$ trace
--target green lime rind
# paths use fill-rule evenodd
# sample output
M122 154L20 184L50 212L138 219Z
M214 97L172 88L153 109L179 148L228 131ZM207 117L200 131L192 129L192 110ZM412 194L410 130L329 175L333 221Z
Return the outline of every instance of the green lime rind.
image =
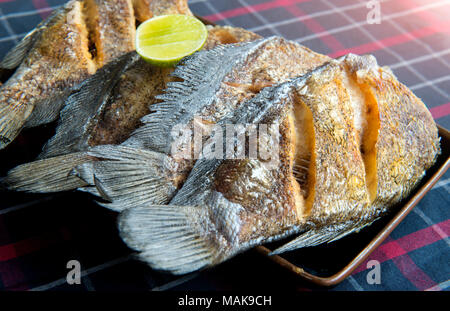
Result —
M155 66L162 67L172 67L179 63L184 58L202 49L206 42L208 36L208 32L205 25L195 17L183 15L166 15L153 18L141 24L136 32L136 52L147 62Z

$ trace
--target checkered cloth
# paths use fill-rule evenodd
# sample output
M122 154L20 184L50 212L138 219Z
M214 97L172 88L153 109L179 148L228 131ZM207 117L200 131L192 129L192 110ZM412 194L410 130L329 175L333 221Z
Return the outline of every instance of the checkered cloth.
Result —
M30 195L2 192L0 196L0 290L121 290L178 289L182 290L273 289L317 289L301 281L256 252L249 251L213 269L180 277L154 271L144 264L134 259L131 252L118 237L115 214L96 205L88 195L77 193L50 195ZM436 0L380 0L382 24L368 24L368 0L190 0L190 6L194 13L218 24L243 27L265 36L278 35L300 43L318 52L336 57L349 53L370 53L376 56L380 64L390 66L401 81L426 103L438 124L450 129L450 1ZM330 290L447 290L450 286L450 244L448 236L450 231L450 172L443 177L384 242L349 278ZM41 20L66 0L0 0L0 58ZM81 263L81 285L70 285L66 282L67 262L74 259ZM381 284L369 284L367 263L370 259L380 262ZM0 151L0 162L4 164L11 160Z

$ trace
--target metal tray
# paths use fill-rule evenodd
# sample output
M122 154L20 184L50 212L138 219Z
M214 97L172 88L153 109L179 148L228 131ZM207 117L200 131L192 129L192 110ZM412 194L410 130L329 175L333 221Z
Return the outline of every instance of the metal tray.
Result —
M409 197L401 202L397 207L395 212L379 220L369 227L362 230L357 234L353 234L335 242L331 243L303 249L280 255L269 256L269 254L277 245L281 245L284 241L264 246L257 247L257 251L267 256L276 263L287 269L301 278L320 286L334 286L341 282L351 274L359 265L363 263L374 250L378 247L412 210L450 167L450 132L444 128L438 125L442 151L434 166L428 170L426 175L417 188Z

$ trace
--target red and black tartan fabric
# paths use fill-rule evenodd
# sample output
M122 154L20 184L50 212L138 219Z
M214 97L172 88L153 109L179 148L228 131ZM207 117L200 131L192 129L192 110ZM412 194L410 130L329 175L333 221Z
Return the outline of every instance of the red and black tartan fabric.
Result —
M288 289L311 290L317 289L295 277L254 251L247 252L215 268L181 277L177 277L154 271L134 258L132 253L118 237L115 214L96 205L89 196L79 193L69 193L54 195L27 195L2 191L0 195L0 290L67 290L71 291L104 290L144 291L152 289L205 290L251 289L278 290ZM438 124L450 129L450 1L436 0L378 0L381 10L381 24L367 24L370 0L190 0L190 7L194 13L218 24L243 27L265 36L278 35L298 42L318 52L336 57L349 53L374 54L381 65L389 65L401 81L427 104ZM443 177L384 242L349 278L330 290L448 290L450 286L450 244L448 236L450 232L450 173L446 173ZM0 58L55 8L67 1L63 0L0 0ZM0 151L0 172L3 176L7 169L31 156L26 147L17 147L20 153L12 159L5 151ZM67 262L74 259L80 262L82 270L81 285L70 285L66 283ZM380 262L381 284L369 284L367 263L370 259ZM346 242L349 250L365 237L363 232ZM326 258L324 265L347 260L339 257L339 243L335 257ZM31 144L45 141L43 137L36 136ZM296 262L302 263L301 255Z

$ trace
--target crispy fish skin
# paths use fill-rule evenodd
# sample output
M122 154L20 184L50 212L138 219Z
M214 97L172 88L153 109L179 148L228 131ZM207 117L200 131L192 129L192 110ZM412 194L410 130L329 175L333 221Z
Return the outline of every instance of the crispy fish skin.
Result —
M136 18L136 22L141 23L153 17L153 13L150 9L150 2L152 2L152 0L134 0L132 1L134 10L134 14Z
M79 3L82 5L82 16L87 32L88 46L91 54L86 57L91 57L95 64L96 70L118 57L135 49L135 20L131 0L118 0L114 1L94 0L85 0ZM26 127L33 127L56 119L61 108L64 102L62 100L59 105L55 107L49 107L50 105L36 104L32 114L25 124ZM85 79L86 77L69 83L65 88L68 89ZM69 78L73 75L69 68L66 73ZM48 46L49 42L43 41L44 46ZM68 22L71 22L72 16L69 16ZM82 35L86 37L86 32ZM49 111L54 112L49 115Z
M161 94L169 82L177 80L171 76L173 69L155 67L145 62L135 53L130 53L114 60L82 83L80 89L69 97L65 107L62 111L58 127L56 133L44 147L38 161L19 166L11 171L5 181L11 189L30 192L49 192L61 191L86 186L86 182L74 176L68 177L71 170L77 165L81 164L82 155L90 147L107 144L115 145L124 142L141 123L140 119L149 113L152 105L157 102L156 95ZM209 32L207 48L212 48L220 44L225 44L229 42L222 39L233 35L239 42L256 39L260 37L242 29L236 29L229 27L217 27L221 30L217 32L215 27L209 27ZM94 159L84 154L85 161ZM63 166L53 171L51 166ZM229 36L223 34L229 31Z
M142 60L138 60L135 65L125 72L118 83L114 91L118 96L113 100L108 108L98 118L99 122L95 125L92 131L92 135L89 140L88 145L93 146L108 144L119 144L126 140L129 136L140 124L140 119L149 113L151 105L156 102L155 95L160 94L165 87L165 78L169 75L170 70L165 69L152 66Z
M187 180L168 205L142 205L127 209L119 216L119 230L124 241L132 248L140 252L140 258L156 269L166 270L176 274L186 273L217 264L250 247L304 231L302 235L275 251L276 253L335 240L370 224L396 204L398 196L409 195L411 175L416 185L426 169L433 164L439 151L439 141L435 124L421 101L384 69L380 68L373 57L349 55L338 60L334 60L306 75L264 90L234 111L232 115L219 121L219 125L255 123L269 124L279 122L280 162L275 166L269 166L267 162L259 159L201 159L197 161ZM366 179L372 172L366 170L367 158L364 140L370 138L371 128L378 124L382 127L374 143L377 157L377 191L375 199L370 197L370 184ZM308 190L302 193L293 173L299 154L304 156L298 135L312 136L310 143L306 145L310 153L307 183L302 183ZM396 147L407 143L426 153L422 155L412 152L408 163L402 162L397 174L388 173L380 174L386 164L396 163L405 151ZM395 131L390 138L390 154L380 134L390 130L395 122L400 129L412 128L415 132L399 133ZM379 123L372 119L360 120L369 116L374 104L388 114L379 113ZM296 122L312 122L306 133L298 133ZM311 119L295 113L298 109L310 112ZM374 103L366 90L379 91ZM398 185L399 180L407 180L406 186ZM392 195L391 186L394 182L396 194ZM418 171L410 174L408 166ZM387 185L382 184L384 178L388 179Z
M212 50L213 59L211 59L207 51L199 52L190 59L186 59L186 63L176 69L173 75L180 80L168 83L166 93L156 98L163 101L150 106L153 111L142 119L143 124L125 141L119 146L93 148L88 152L89 156L101 159L103 163L91 163L75 168L80 176L90 176L84 181L89 182L94 180L93 188L95 192L99 189L105 199L113 202L103 205L118 211L143 202L165 203L183 183L195 163L195 159L180 158L171 154L174 140L170 133L175 125L196 126L195 121L197 117L210 124L214 124L250 98L254 97L263 87L288 80L304 73L330 59L295 43L277 37L273 37L235 46L223 46ZM156 176L149 176L137 166L138 160L128 155L128 148L164 153L167 157L160 157L166 164L154 164L162 168ZM115 147L124 151L123 158L109 159L109 155ZM132 179L138 195L129 194L122 185L130 183ZM211 88L201 88L203 80L211 78L217 81L208 83L217 85ZM131 169L122 170L117 167L121 164L129 168L135 167L136 171ZM167 189L173 189L171 193L160 193ZM114 165L114 170L109 169L107 164ZM221 61L227 62L227 67L222 66ZM223 61L225 56L230 61ZM199 59L201 64L193 61ZM161 202L158 198L165 198Z
M281 224L269 226L265 220L275 220L274 214L281 220L287 206L292 200L281 202L275 206L270 203L266 205L264 199L274 198L272 179L279 167L275 166L267 167L266 163L256 160L228 160L216 159L210 160L205 158L197 161L187 180L172 199L169 205L140 205L125 210L119 217L119 229L124 240L130 247L140 252L139 256L154 268L168 270L178 275L219 263L242 250L248 248L264 239L261 230L280 228ZM245 105L236 109L230 119L226 118L219 121L219 125L234 124L246 124L259 120L264 123L276 122L283 115L282 111L288 101L273 100L273 92L265 89ZM232 194L234 190L241 195L232 202L225 197L227 193ZM257 185L258 192L249 188L248 180ZM256 207L248 198L255 193ZM286 193L290 186L279 190L277 194ZM278 89L284 96L289 88ZM256 234L258 240L250 240L250 238ZM223 183L217 183L217 178L223 179ZM239 187L248 190L243 192L239 191ZM240 204L244 202L249 202L244 207ZM286 213L295 216L295 211ZM260 209L263 205L270 207ZM246 198L247 191L251 194ZM289 148L285 141L283 145Z
M327 224L331 220L341 222L350 209L352 214L364 210L370 203L365 182L365 170L358 139L358 132L355 126L355 116L350 95L344 84L344 77L347 73L344 67L346 62L342 60L342 66L332 64L325 70L314 73L296 95L300 105L305 105L312 113L313 128L314 134L312 156L310 160L308 184L308 194L306 198L307 205L305 210L306 214L310 213L311 221Z
M132 0L118 0L114 1L94 0L84 0L84 12L87 26L90 31L90 40L95 47L95 61L98 68L101 67L112 60L135 49L135 36L136 28Z
M56 156L73 152L85 151L90 146L110 144L122 144L141 123L141 118L150 113L151 107L158 102L157 95L162 94L168 83L172 82L177 79L171 76L174 68L163 68L152 66L132 52L128 57L127 64L119 60L109 67L127 67L114 83L113 89L99 110L90 112L92 121L82 120L88 122L85 132L85 138L82 144L68 144L68 140L78 140L80 135L64 136L64 138L56 136L49 141L41 154L40 158ZM215 36L215 28L211 28L207 41L209 49L226 42L220 41L221 37ZM61 127L56 133L70 132L71 128L83 126L78 122L75 123L70 119L63 123L70 128ZM236 35L239 41L256 39L257 35L250 36L247 31L239 30ZM79 105L94 101L90 90L85 92L86 96L76 100ZM114 80L113 76L109 77L100 73L101 78L93 78L92 82L86 82L97 84L103 83L102 79ZM69 106L63 115L68 117L76 113ZM103 92L100 87L94 92ZM226 31L233 31L232 27ZM91 106L96 103L87 105Z
M165 15L174 14L193 15L188 6L188 1L184 0L150 0L150 10L153 16Z
M396 203L406 197L435 161L440 151L440 145L438 131L432 116L422 101L418 98L404 85L399 82L389 68L377 67L373 61L369 64L363 64L371 69L357 71L358 66L364 66L355 61L354 67L355 79L362 85L368 100L377 102L377 111L379 115L379 130L375 146L377 166L375 175L377 179L376 188L376 196L373 201L373 205L380 205L381 213L386 205Z
M262 89L273 84L280 83L302 74L328 61L329 57L314 52L309 49L294 42L278 37L271 37L255 41L251 43L216 49L210 54L203 52L196 53L195 57L185 59L185 63L178 66L173 75L185 82L176 85L177 89L172 89L169 83L166 91L170 96L162 95L158 97L163 102L153 106L155 113L150 114L142 119L144 125L133 134L127 143L130 147L138 145L144 148L166 153L171 149L172 138L167 135L175 124L192 124L195 115L213 124L239 106L239 104L253 97ZM215 80L211 83L217 84L216 88L207 87L193 91L198 85L212 79L206 75L205 70ZM191 101L191 96L197 96L197 102L187 107L182 107ZM158 125L158 129L153 128Z
M358 111L353 104L354 138L349 140L358 147L359 157L365 171L365 177L362 181L360 175L348 174L346 166L342 171L347 175L346 179L333 178L338 170L330 168L341 161L338 154L328 160L329 144L323 151L317 150L315 167L308 174L314 174L314 188L315 196L311 211L305 218L307 223L312 224L309 231L273 252L275 254L307 246L313 246L321 243L335 240L361 229L387 213L402 199L408 196L430 167L434 164L440 150L438 131L433 119L423 102L414 95L407 87L400 83L389 69L378 66L373 56L357 56L351 54L341 59L340 71L345 79L340 79L340 84L346 86L347 93L351 101L362 101L361 108L365 123L356 122ZM347 183L342 192L344 197L350 195L346 205L333 204L325 197L330 195L325 187L335 188L343 180ZM312 92L310 86L303 99L306 104L310 98L316 99L320 97L320 92ZM335 144L345 138L340 131L334 128L329 133L336 137ZM318 138L318 128L315 123L316 145ZM361 100L354 94L359 91L361 95ZM332 119L337 116L324 112ZM354 83L351 87L347 81L352 79ZM365 200L353 200L358 197ZM321 154L321 161L316 161ZM350 92L350 88L358 89ZM325 120L324 125L331 122ZM321 196L318 201L318 192ZM339 195L335 190L334 195ZM366 194L361 194L362 189ZM310 105L312 111L314 105Z
M207 25L208 33L208 39L204 46L204 49L207 50L211 49L220 44L232 44L237 43L248 42L263 38L259 35L254 33L238 27L224 26L215 26Z

